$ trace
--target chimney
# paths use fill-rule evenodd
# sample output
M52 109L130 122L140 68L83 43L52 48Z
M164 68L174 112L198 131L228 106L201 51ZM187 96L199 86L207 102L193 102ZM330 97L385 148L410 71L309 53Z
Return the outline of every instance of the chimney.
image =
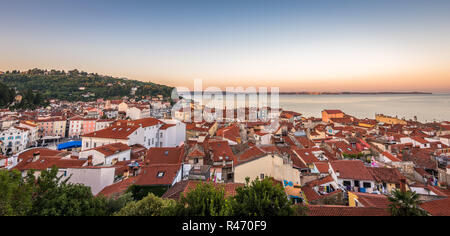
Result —
M93 166L93 161L92 163L93 157L94 156L90 155L88 157L88 166Z
M33 162L38 161L40 158L40 152L39 151L35 151L37 152L33 153Z
M403 178L401 179L400 180L400 188L401 192L406 192L406 180L407 179Z

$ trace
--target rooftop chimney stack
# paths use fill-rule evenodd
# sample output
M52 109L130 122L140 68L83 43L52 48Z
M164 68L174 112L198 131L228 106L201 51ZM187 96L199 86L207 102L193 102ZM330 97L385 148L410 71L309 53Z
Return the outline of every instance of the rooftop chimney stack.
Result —
M400 188L401 192L406 192L406 179L402 178L400 181Z
M40 158L40 152L39 151L35 151L37 152L33 153L33 162L38 161Z
M92 163L93 159L93 157L94 156L90 155L88 157L88 166L93 166L93 161Z

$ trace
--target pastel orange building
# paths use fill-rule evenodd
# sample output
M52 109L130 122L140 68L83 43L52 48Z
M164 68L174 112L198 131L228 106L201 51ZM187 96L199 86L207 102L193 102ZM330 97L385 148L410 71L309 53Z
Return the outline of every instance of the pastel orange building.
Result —
M330 122L330 119L337 118L344 118L344 113L340 110L323 110L322 113L322 121L327 123Z

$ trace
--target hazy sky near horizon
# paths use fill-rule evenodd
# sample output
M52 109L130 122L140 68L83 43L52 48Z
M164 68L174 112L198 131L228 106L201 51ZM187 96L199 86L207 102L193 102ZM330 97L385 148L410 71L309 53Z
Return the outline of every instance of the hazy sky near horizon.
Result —
M204 79L204 87L213 86L224 88L228 86L279 86L281 91L409 91L450 92L450 0L381 0L373 1L357 0L272 1L260 0L162 0L158 1L76 0L0 0L0 71L16 69L24 70L32 68L71 70L75 68L86 71L176 86L193 87L194 78Z

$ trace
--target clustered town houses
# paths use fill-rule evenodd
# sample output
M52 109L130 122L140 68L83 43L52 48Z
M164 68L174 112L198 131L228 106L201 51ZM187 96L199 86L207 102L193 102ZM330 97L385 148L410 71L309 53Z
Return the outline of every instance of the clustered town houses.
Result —
M69 182L83 184L90 187L93 194L116 197L124 193L128 187L134 185L164 189L163 198L177 199L182 194L192 189L201 181L223 186L227 195L233 195L237 186L245 185L246 179L271 178L285 189L286 196L294 202L307 204L311 215L389 215L387 196L394 190L413 191L420 195L421 207L432 215L450 215L450 192L447 188L450 182L450 167L447 163L450 152L450 122L423 123L378 114L373 118L359 119L339 110L323 110L321 118L305 117L296 112L283 110L273 115L270 110L256 115L268 117L268 121L249 121L248 117L206 120L185 122L187 115L183 110L175 111L175 118L171 118L171 105L161 97L136 102L130 99L72 103L53 100L48 107L34 111L14 112L0 109L0 143L1 147L0 168L14 169L24 174L29 170L35 170L36 176L42 171L57 165L60 175L70 177ZM279 125L276 130L269 130L270 118L279 115Z

